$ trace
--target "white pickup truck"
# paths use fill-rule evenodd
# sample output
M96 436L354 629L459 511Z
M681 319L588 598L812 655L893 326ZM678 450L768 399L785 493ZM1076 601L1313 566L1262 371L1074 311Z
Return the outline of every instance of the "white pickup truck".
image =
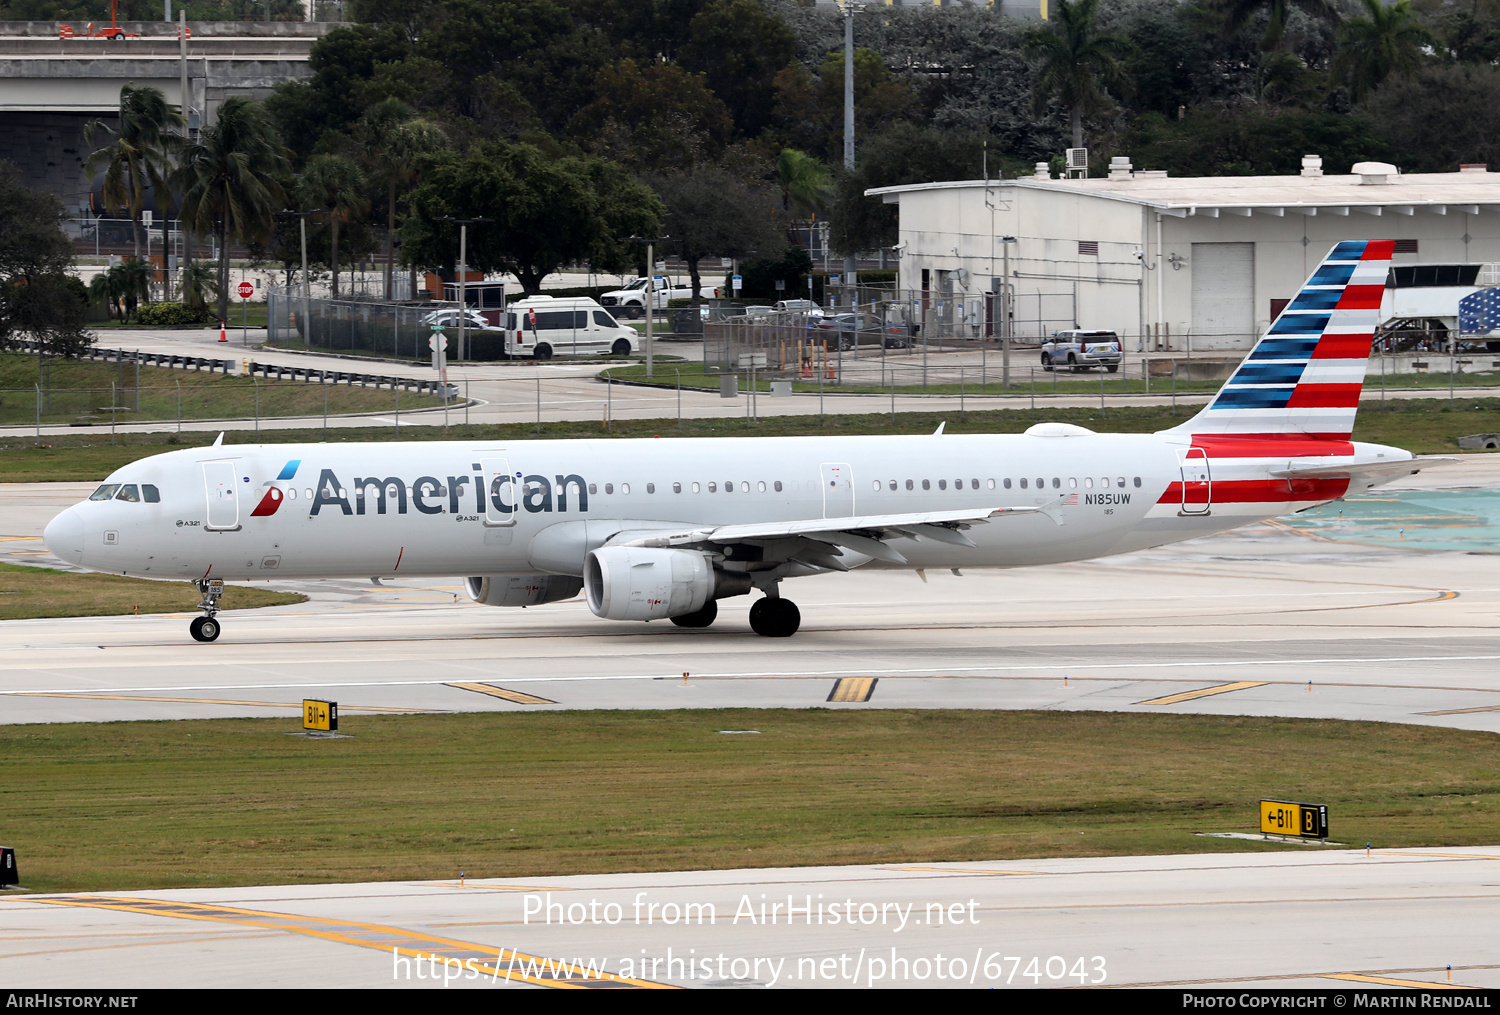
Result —
M620 317L632 319L643 316L645 307L647 278L641 276L623 288L603 293L599 299L600 304ZM674 281L663 276L656 276L653 293L655 309L660 310L667 308L671 299L690 299L692 295L691 283L686 280ZM701 298L712 299L718 295L718 290L711 286L701 286L700 291Z

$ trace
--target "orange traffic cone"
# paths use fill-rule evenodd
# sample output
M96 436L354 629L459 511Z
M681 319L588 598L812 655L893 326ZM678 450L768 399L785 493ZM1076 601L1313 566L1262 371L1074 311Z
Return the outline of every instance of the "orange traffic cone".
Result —
M225 321L221 321L221 326L220 335L218 341L221 343L227 343L226 325Z

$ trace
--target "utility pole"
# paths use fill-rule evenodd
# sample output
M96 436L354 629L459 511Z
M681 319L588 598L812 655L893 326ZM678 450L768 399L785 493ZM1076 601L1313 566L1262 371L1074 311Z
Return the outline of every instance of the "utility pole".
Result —
M844 165L846 170L852 173L855 163L854 74L853 17L855 6L854 0L843 0L845 27L844 84ZM856 261L855 252L849 251L845 255L844 278L847 292L853 293L857 291Z
M1002 358L1002 388L1007 391L1010 386L1011 287L1009 265L1010 245L1016 242L1016 236L1004 236L999 238L1003 248L1003 276L1001 282L1001 336Z
M482 217L473 217L465 219L459 219L449 216L442 216L437 220L459 223L461 228L459 263L458 267L460 304L459 313L459 331L458 354L461 360L467 361L466 338L467 311L466 290L467 277L466 246L467 226L471 224L492 222L493 219Z
M299 218L302 266L302 308L303 336L304 344L311 348L312 342L312 331L310 317L310 277L309 273L306 228L306 218L313 215L322 214L322 209L310 211L298 211L284 210L276 214L283 216L295 216Z
M646 360L646 378L653 379L654 373L653 320L655 307L654 294L654 243L672 240L670 236L660 236L653 239L648 239L633 235L625 238L625 242L644 242L646 246L647 282L645 292L646 320L645 342Z

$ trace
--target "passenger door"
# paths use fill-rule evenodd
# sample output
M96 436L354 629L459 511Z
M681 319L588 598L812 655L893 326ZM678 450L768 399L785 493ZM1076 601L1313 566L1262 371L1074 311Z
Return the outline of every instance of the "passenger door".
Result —
M1180 452L1182 494L1181 511L1182 515L1208 515L1211 508L1211 475L1206 452L1203 448L1193 447Z
M206 513L205 528L215 531L236 531L240 529L239 516L239 497L236 481L237 461L202 462L206 496Z
M855 512L854 491L852 481L852 471L849 465L844 463L825 463L821 465L824 517L829 518L852 517Z

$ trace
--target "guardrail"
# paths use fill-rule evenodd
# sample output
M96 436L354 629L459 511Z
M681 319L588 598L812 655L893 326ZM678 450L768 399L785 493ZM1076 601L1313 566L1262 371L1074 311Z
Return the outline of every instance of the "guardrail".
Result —
M268 379L353 385L368 387L409 390L421 394L430 394L440 397L444 396L444 386L439 381L346 371L333 371L276 364L259 363L248 359L244 364L246 373L251 376L259 375ZM458 396L457 385L448 384L446 393L449 398Z

